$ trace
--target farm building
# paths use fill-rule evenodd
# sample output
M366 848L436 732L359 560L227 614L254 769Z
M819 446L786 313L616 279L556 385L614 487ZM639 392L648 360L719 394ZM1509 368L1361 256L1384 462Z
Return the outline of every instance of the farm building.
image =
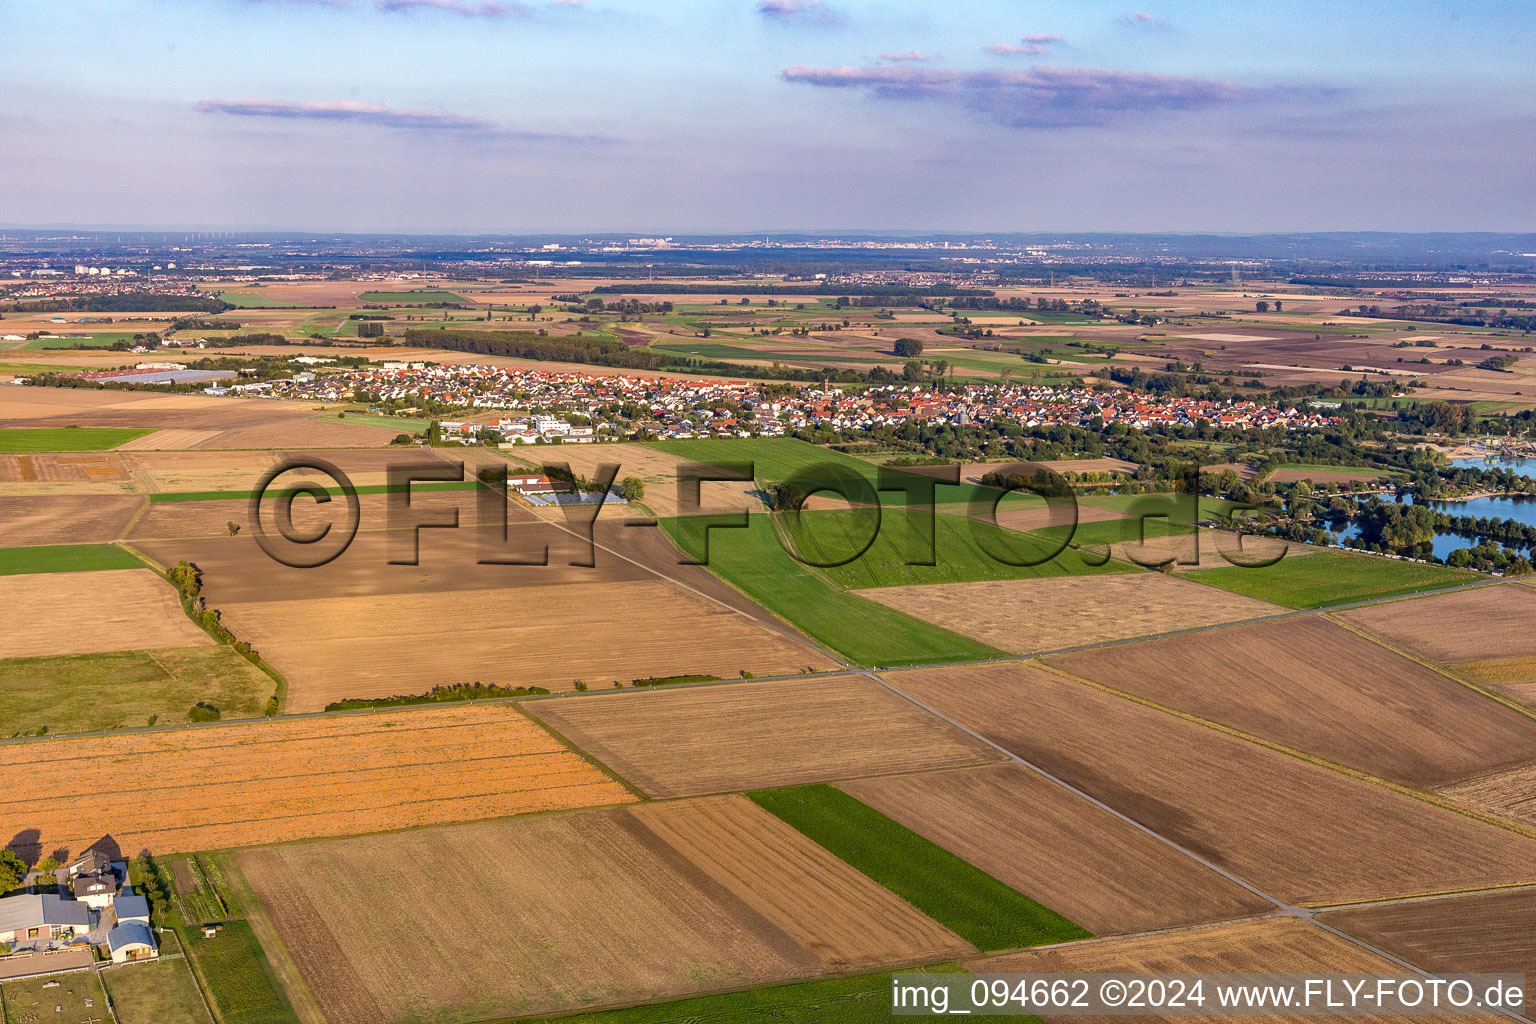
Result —
M153 934L147 924L137 921L129 921L118 925L107 933L107 945L112 961L116 963L155 958L158 954Z
M58 939L71 939L89 932L92 926L91 912L86 904L54 894L27 894L0 898L0 941L20 945L32 942L46 943Z

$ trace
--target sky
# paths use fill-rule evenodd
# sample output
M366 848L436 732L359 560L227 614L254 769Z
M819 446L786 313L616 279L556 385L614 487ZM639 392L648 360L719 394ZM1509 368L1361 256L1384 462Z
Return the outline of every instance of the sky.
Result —
M1428 3L1417 0L1071 0L1020 0L866 3L855 0L3 0L0 15L0 224L419 233L721 233L788 231L1536 231L1536 4L1525 0Z

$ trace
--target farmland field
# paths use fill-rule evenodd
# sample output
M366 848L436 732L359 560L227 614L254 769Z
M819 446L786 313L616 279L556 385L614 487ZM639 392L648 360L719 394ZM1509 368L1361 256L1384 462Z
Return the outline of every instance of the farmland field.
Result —
M0 576L0 604L11 609L6 630L0 634L0 659L210 645L215 642L183 613L176 590L146 568L92 572L52 573ZM78 618L71 630L58 629L60 611Z
M0 718L6 735L31 734L42 728L53 734L143 726L150 720L163 725L186 722L189 709L200 701L215 706L225 719L259 717L275 688L274 680L226 645L42 657L0 659Z
M35 833L32 845L78 851L107 834L129 855L147 849L156 854L220 848L630 801L628 792L508 705L476 705L195 728L0 745L0 767L14 781L0 804L8 821ZM95 784L102 772L124 780L110 791Z
M40 547L118 540L144 502L142 496L106 494L59 494L44 496L18 496L0 495L0 550L19 547ZM0 555L0 561L15 555ZM45 552L38 552L39 557L48 557Z
M997 752L862 677L810 677L800 680L722 685L683 691L617 694L594 697L529 702L527 710L651 796L680 796L781 786L919 769L981 764L999 760Z
M0 452L9 453L94 451L107 450L152 432L148 429L91 427L65 427L61 428L0 428Z
M393 304L431 303L465 303L469 301L461 296L445 290L423 290L401 291L364 291L357 296L361 302Z
M201 931L190 928L177 930L189 963L206 988L217 1011L220 1024L297 1024L297 1019L271 971L262 948L247 921L237 919L224 922L221 930L212 938L205 938Z
M142 569L144 564L130 552L111 544L74 544L0 548L0 577L20 575Z
M937 661L982 659L1000 654L996 649L849 593L818 571L795 560L783 549L768 516L749 516L747 528L710 530L708 560L710 570L783 619L855 662L870 665L895 665ZM663 520L663 527L675 541L686 527L682 519ZM683 539L682 547L694 557L703 558L704 552Z
M1142 572L1117 575L990 581L881 588L863 591L860 595L1005 651L1019 655L1280 614L1285 610L1274 605L1193 585L1160 573Z
M890 683L1133 818L1289 902L1309 904L1331 903L1536 880L1536 842L1505 830L1174 717L1026 664L890 672Z
M824 783L754 792L750 798L868 876L943 923L983 951L1071 941L1092 936L1087 931L844 792Z
M1379 556L1318 550L1303 557L1286 556L1273 565L1261 568L1231 566L1190 571L1185 578L1255 598L1294 608L1309 609L1358 601L1408 595L1478 581L1476 574L1440 566L1391 559Z
M1536 751L1536 722L1325 619L1310 616L1228 627L1050 657L1045 663L1094 682L1397 782L1425 787L1530 761Z
M949 771L905 774L838 783L838 787L1013 888L1037 900L1085 928L1102 935L1158 929L1240 917L1270 909L1268 903L1027 768L1008 764Z
M670 997L825 973L832 964L875 956L906 962L942 961L968 951L967 945L742 798L708 801L700 811L685 803L544 816L244 851L236 860L329 1020L430 1021L442 1024ZM845 924L828 919L821 898L864 910ZM796 937L813 936L813 950Z

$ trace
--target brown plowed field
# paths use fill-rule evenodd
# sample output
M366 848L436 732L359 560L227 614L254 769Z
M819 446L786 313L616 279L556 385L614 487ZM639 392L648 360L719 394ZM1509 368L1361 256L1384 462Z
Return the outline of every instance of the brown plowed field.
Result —
M670 997L823 973L833 956L911 960L952 957L966 946L892 897L869 893L857 874L757 809L717 808L696 812L680 806L649 808L644 818L619 809L503 821L240 852L237 861L332 1024L430 1019L443 1024ZM790 880L797 888L768 894L757 880L733 880L722 860L738 852L771 877ZM837 931L817 897L831 893L883 918L882 924L851 922ZM796 936L829 934L833 940L808 949ZM716 837L716 825L735 830Z
M296 712L319 710L332 700L423 692L435 685L473 682L569 689L580 679L597 689L646 677L699 674L730 678L745 670L757 675L794 674L809 665L830 666L825 658L738 614L665 583L640 581L596 583L242 603L222 606L225 626L252 644L287 677L289 709Z
M728 891L750 905L834 971L908 960L920 955L950 955L970 949L969 944L742 795L636 805L630 812L667 844Z
M1440 788L1439 792L1448 797L1476 808L1494 813L1530 826L1536 826L1536 763L1529 763L1514 768L1493 772Z
M533 702L529 710L651 796L677 796L753 789L915 770L991 763L1002 758L996 751L907 702L873 681L860 677L812 678L799 680L738 684L684 690L637 692L579 699Z
M10 658L210 645L215 642L183 613L175 590L148 569L13 575L0 577L0 607L6 608L6 628L0 632L0 658Z
M1333 903L1460 888L1536 881L1536 841L1186 721L1026 664L910 671L886 674L892 684L1142 823L1291 903Z
M250 499L240 499L151 503L129 533L134 541L190 540L228 537L227 523L232 521L241 527L240 538L251 538ZM469 527L478 521L478 491L431 491L412 494L409 515L446 519L457 509L460 527ZM330 523L338 531L346 521L346 504L340 498L322 506L307 496L299 495L291 507L296 530L311 531ZM363 494L359 496L360 512L359 531L385 530L391 521L387 495ZM430 531L423 533L423 547L428 551L442 534ZM508 522L516 525L526 513L513 506ZM274 531L272 510L262 513L269 532ZM360 548L343 557L354 558L366 549ZM401 523L411 522L402 513ZM285 479L280 486L286 486L291 482Z
M1170 933L1122 938L1006 954L966 962L967 970L988 972L1067 973L1119 972L1124 973L1272 972L1402 974L1402 968L1315 925L1293 918L1269 918ZM1137 1021L1204 1022L1231 1022L1231 1015L1146 1015L1137 1015ZM1335 1017L1341 1021L1407 1022L1423 1018L1380 1015ZM1244 1021L1277 1022L1294 1019L1286 1016L1246 1015ZM1469 1023L1488 1018L1444 1016L1436 1021ZM1081 1021L1101 1018L1043 1016L1046 1021ZM1207 1005L1213 997L1207 985Z
M1447 664L1517 656L1536 657L1536 631L1519 626L1536 618L1536 589L1508 584L1503 584L1369 606L1339 613L1339 617L1401 648L1427 660Z
M40 454L0 454L0 483L101 483L126 482L129 478L122 461L118 456L108 453L44 453Z
M254 449L343 448L348 447L373 448L385 446L401 431L306 415L289 415L269 422L224 430L210 438L195 445L195 449Z
M1536 723L1473 691L1322 618L1309 616L1223 628L1051 657L1046 663L1095 682L1404 784L1429 787L1531 760L1536 753Z
M143 490L151 492L177 492L225 490L242 491L253 489L261 477L278 459L279 453L268 451L244 451L222 452L186 451L166 452L136 451L122 457Z
M95 495L0 496L0 546L22 546L110 541L119 539L136 511L145 503L142 495Z
M1024 766L1005 764L971 769L903 775L841 783L840 788L1046 906L1099 935L1134 932L1229 919L1273 910L1273 905Z
M1021 655L1279 614L1286 610L1260 601L1177 580L1158 572L1117 575L992 581L883 588L860 591L860 595L1003 650Z
M1322 920L1427 970L1439 973L1524 973L1527 977L1526 1006L1536 997L1536 891L1526 890L1517 892L1473 895L1322 914Z
M145 849L157 854L259 844L630 801L630 793L508 705L475 705L221 726L39 742L0 744L0 769L9 781L0 801L0 817L39 848L78 851L106 835L128 856Z

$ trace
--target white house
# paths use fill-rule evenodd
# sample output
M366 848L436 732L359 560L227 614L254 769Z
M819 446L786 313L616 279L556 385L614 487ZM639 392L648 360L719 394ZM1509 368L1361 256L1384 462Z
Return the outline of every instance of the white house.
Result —
M108 950L113 963L120 963L158 957L158 952L153 933L146 923L130 921L118 925L109 931L107 935Z

